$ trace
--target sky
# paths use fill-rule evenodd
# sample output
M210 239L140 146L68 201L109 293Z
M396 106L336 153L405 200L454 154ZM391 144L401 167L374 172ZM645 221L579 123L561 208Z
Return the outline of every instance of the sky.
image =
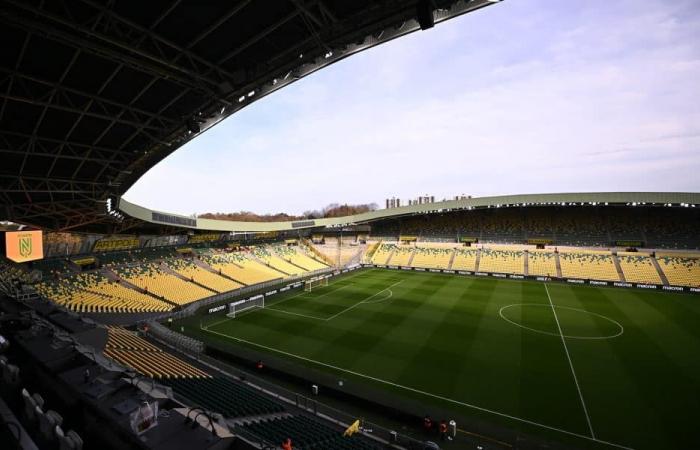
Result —
M251 104L187 144L146 173L126 194L125 199L149 208L182 214L241 211L297 214L333 203L383 203L388 196L405 200L429 193L440 199L462 194L477 196L557 192L628 191L700 191L700 3L696 0L509 0L411 34L349 57Z

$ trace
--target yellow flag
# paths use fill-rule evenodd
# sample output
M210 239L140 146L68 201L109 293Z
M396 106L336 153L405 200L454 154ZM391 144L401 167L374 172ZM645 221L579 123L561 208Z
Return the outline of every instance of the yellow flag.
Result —
M354 433L359 432L360 424L360 420L358 419L346 429L343 435L346 436L352 436Z

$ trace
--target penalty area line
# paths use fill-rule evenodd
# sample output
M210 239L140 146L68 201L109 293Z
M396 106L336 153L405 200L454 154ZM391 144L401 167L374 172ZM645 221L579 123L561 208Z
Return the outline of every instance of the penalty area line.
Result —
M635 450L629 447L607 441L597 439L590 436L573 432L504 413L431 393L378 378L322 362L250 341L244 339L210 330L206 329L204 331L229 339L280 354L349 374L408 391L479 411L491 414L526 424L558 432L572 436L625 450Z
M267 307L263 309L282 313L312 319L323 321L325 321L328 319L323 318L294 312L281 309L278 309L270 307Z
M348 307L341 311L329 317L325 320L329 321L337 317L346 312L351 310L360 305L367 302L381 293L388 290L404 281L401 280L383 289L368 297L349 307ZM393 291L392 294L393 296Z

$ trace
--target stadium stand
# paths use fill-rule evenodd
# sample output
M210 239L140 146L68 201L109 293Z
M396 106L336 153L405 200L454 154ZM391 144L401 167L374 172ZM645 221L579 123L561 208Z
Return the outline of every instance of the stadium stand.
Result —
M528 250L528 275L556 277L557 275L556 260L556 255L550 251Z
M415 248L415 253L411 265L417 267L443 269L447 269L455 250L454 248L453 248L419 246Z
M520 274L524 274L524 252L520 251L482 249L480 258L479 271L484 272L497 273Z
M179 305L184 305L213 295L212 292L197 285L181 279L174 275L164 272L156 263L146 263L146 264L130 267L122 267L117 269L117 272L120 277L132 284L150 293L154 294Z
M243 285L209 271L201 267L190 261L178 258L173 258L166 261L166 264L173 270L186 278L203 285L219 293L226 292L237 289L243 286Z
M475 271L476 269L476 264L479 250L475 249L465 249L459 248L455 250L455 254L454 259L452 265L452 269L456 270Z
M394 252L388 262L388 264L392 265L401 266L408 266L414 251L414 247L410 246L397 246Z
M251 423L245 427L272 442L281 442L290 437L295 448L319 450L323 449L344 450L379 450L380 447L373 445L354 437L344 437L339 431L303 415L297 415L271 420L264 420Z
M675 220L668 220L668 211L662 208L633 208L621 206L597 207L552 206L536 206L517 208L492 208L413 216L395 219L385 219L372 224L372 239L397 240L399 235L418 235L420 242L440 241L458 242L461 237L470 237L486 243L522 243L530 239L548 239L561 246L588 247L606 247L617 241L642 241L647 248L699 248L700 223L697 210L673 210Z
M156 262L162 259L173 256L173 247L168 248L148 248L125 251L120 251L104 253L97 253L95 255L103 266L109 267L116 266L125 266L143 264L150 262Z
M651 284L662 284L661 278L649 255L639 254L627 254L622 252L618 252L617 257L626 281L629 282Z
M22 266L8 260L0 258L0 279L9 282L13 280L19 281L23 283L30 283L32 280L30 275Z
M275 251L281 258L307 271L311 271L324 269L328 267L327 265L307 255L300 249L292 247L280 246L276 246Z
M389 259L397 247L395 244L390 244L382 243L374 252L370 261L374 264L384 265L388 264Z
M349 264L354 260L360 261L363 250L362 246L353 244L347 245L343 242L343 245L339 245L340 240L333 237L327 237L324 239L325 243L319 244L311 244L311 248L323 255L323 259L326 263L334 265L338 264L338 259L341 267Z
M99 273L94 272L76 275L72 277L65 277L58 280L43 282L36 286L37 292L52 301L73 311L85 313L127 313L164 312L172 310L173 306L148 295L129 288L108 279Z
M609 252L580 250L576 252L560 252L559 255L562 276L566 278L591 279L609 281L621 281L613 260L613 256Z
M215 271L219 271L223 274L239 282L249 285L284 278L283 274L260 263L247 258L242 254L238 252L234 253L220 253L209 255L201 255L202 259L208 263Z
M259 260L263 262L272 268L286 275L299 275L305 272L305 270L290 263L280 257L273 254L273 247L263 246L255 246L252 251L253 255Z
M51 258L34 262L34 268L43 271L44 277L57 278L73 272L69 266L69 261L64 258Z
M657 260L669 283L669 284L679 286L700 287L700 259L693 257L667 256L659 256Z
M699 249L698 238L700 235L700 225L698 222L697 216L693 217L692 212L685 212L681 215L688 215L688 217L675 218L671 219L667 216L654 215L650 214L644 219L644 234L648 243L657 248L686 249Z
M171 386L176 393L209 410L214 411L229 417L244 417L280 413L284 411L284 407L256 390L242 383L223 377L214 377L210 378L174 378L164 382Z
M104 350L105 355L123 365L131 368L144 375L154 378L207 378L211 376L203 371L160 349L144 339L125 329L118 327L108 327L108 340Z

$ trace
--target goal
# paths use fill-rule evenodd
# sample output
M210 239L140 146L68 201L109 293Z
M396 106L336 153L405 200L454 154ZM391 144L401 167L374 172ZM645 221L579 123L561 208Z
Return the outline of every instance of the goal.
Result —
M226 315L229 317L234 318L241 314L245 311L250 310L256 308L265 308L265 297L262 295L258 295L247 299L241 300L234 302L229 305L229 313Z
M305 281L304 288L305 291L309 292L313 289L318 287L327 286L328 286L328 277L321 277L319 278L313 278Z

